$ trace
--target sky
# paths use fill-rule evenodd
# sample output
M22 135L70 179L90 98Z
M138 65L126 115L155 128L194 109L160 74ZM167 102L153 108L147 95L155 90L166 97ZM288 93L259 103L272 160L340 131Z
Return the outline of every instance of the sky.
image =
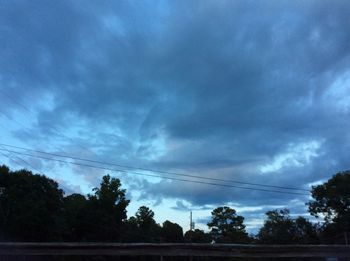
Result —
M350 1L325 1L227 1L223 0L131 1L38 1L0 1L0 143L53 153L141 168L148 171L113 166L116 171L84 167L51 160L12 153L5 150L25 151L0 145L0 164L5 164L14 169L26 168L57 180L66 193L91 193L92 188L98 186L102 176L106 174L120 178L131 202L127 215L132 216L142 204L154 209L156 221L161 223L168 219L183 226L185 231L189 229L189 211L193 210L193 216L197 228L205 229L213 208L225 205L235 208L239 215L244 215L248 231L256 231L262 223L265 212L272 209L289 208L293 215L307 215L308 195L286 194L189 182L139 175L144 174L210 182L206 180L155 172L160 171L218 179L305 189L325 181L337 172L349 169L350 133ZM219 181L213 183L271 190L277 190L267 187Z

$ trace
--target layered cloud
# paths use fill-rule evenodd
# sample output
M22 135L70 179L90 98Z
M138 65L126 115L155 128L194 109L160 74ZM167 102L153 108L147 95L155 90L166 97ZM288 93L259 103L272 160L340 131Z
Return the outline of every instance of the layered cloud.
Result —
M349 168L348 152L350 148L349 126L350 103L350 37L348 17L350 5L347 1L147 1L140 2L76 1L47 2L43 1L1 3L0 28L0 87L2 123L17 119L23 126L12 127L6 132L23 145L129 165L210 177L292 187L308 188L311 183L326 179L336 172ZM142 180L136 178L124 180L143 197L157 201L165 198L188 201L194 206L232 202L253 206L266 205L293 205L296 199L307 201L307 196L283 195L190 183L165 180ZM100 173L85 172L86 180L95 184ZM72 169L83 175L82 170Z

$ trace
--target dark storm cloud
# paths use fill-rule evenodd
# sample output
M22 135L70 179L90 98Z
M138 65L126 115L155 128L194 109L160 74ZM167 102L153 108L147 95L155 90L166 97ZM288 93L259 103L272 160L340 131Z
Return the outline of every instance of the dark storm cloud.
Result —
M16 132L17 137L24 137L33 145L44 137L57 147L79 155L88 146L95 158L147 167L190 173L207 176L305 188L308 183L327 178L337 171L348 168L349 162L346 156L350 148L349 135L349 91L350 75L346 74L350 64L350 43L349 20L350 4L346 1L200 1L106 2L63 1L50 3L38 1L24 2L18 1L10 4L1 3L1 46L0 77L1 89L35 112L30 134ZM131 185L140 189L145 197L156 199L169 198L185 199L195 205L216 204L232 201L253 205L264 204L274 205L291 203L294 198L308 200L305 196L284 195L215 187L186 183L180 186L176 182L163 181L155 184L146 181ZM265 173L260 173L261 166L281 162L279 167ZM9 102L0 104L0 109L12 114L17 106L10 107ZM37 103L45 103L47 97L51 97L49 108L37 107ZM337 93L336 81L342 78L345 86ZM72 138L62 144L62 132Z

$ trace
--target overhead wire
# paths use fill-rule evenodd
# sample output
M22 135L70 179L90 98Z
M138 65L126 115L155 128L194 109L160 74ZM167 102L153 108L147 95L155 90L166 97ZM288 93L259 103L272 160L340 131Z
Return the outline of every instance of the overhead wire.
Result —
M110 171L115 172L143 176L150 177L154 177L164 179L179 181L209 185L232 188L237 188L241 189L259 191L277 193L283 194L304 195L308 195L310 194L302 193L285 191L273 190L258 188L245 187L227 184L200 181L198 180L192 180L179 178L169 177L159 175L144 173L136 172L132 171L132 172L122 169L118 169L99 166L92 165L69 161L62 160L58 159L50 158L38 155L34 155L27 153L20 152L6 149L0 149L1 151L5 151L10 152L21 155L31 157L54 161L62 163L69 164L86 167L97 169Z
M0 154L4 156L10 160L14 161L17 165L19 165L23 167L23 163L22 165L19 161L24 162L24 164L28 166L32 169L33 169L38 173L42 175L44 175L41 171L36 168L31 164L29 162L18 156L14 156L17 158L14 159L13 153L9 152L9 154L8 155L4 154L6 153L0 152Z
M29 112L31 115L32 113L31 109L19 102L15 99L2 90L0 88L0 93L1 93L9 100L14 104ZM31 135L32 131L27 127L25 126L20 122L11 117L5 113L1 111L0 110L0 114L7 118L8 120L12 121L22 128L22 132L23 130L27 135ZM68 139L71 141L73 141L74 140L58 131L56 128L52 127L49 128L54 131L55 135ZM30 167L33 169L37 171L41 174L44 175L44 174L33 167ZM56 146L53 146L57 149L60 149ZM6 129L10 131L9 129L5 127Z
M273 188L289 190L308 191L310 190L298 188L289 187L272 185L253 183L240 181L229 179L224 179L208 177L201 176L174 172L163 171L145 168L142 168L125 165L103 161L100 161L89 159L54 153L52 153L40 150L36 150L7 144L0 143L1 146L4 146L28 151L43 154L62 158L66 158L76 160L105 165L115 166L125 168L135 169L152 172L180 176L194 178L207 180L225 182L236 183L240 184L257 186Z
M36 168L31 164L22 158L17 155L18 156L15 156L18 160L13 159L13 153L9 153L9 155L6 155L3 153L0 154L2 155L9 159L9 160L13 160L17 165L23 166L23 164L19 163L18 159L19 160L22 162L24 162L24 165L28 166L32 169L36 171L38 173L44 175L41 171ZM21 124L4 113L0 111L0 115L1 114L11 120L12 120L18 124ZM11 130L5 126L2 126L2 128L6 128L9 132ZM0 144L0 146L4 148L4 147L5 146ZM10 155L12 156L9 156Z
M27 148L20 147L2 143L0 143L3 146L29 151L62 158L66 158L70 159L99 164L113 166L135 170L139 170L144 171L169 175L185 177L211 181L227 182L245 185L263 187L268 188L288 190L299 191L303 191L310 192L306 189L292 187L272 185L255 183L236 180L230 179L224 179L209 177L201 176L197 175L174 172L158 170L148 168L144 168L133 166L114 163L83 158L67 155L63 155L55 153L46 152L41 150L35 150ZM1 92L15 104L19 106L24 109L30 113L33 112L28 108L6 94L7 93ZM73 142L73 139L64 134L57 130L58 129L53 128L56 134L69 140ZM7 118L14 121L25 129L27 128L21 124L8 116L4 114ZM154 175L158 177L164 177L159 175ZM82 147L79 145L82 149L88 149Z

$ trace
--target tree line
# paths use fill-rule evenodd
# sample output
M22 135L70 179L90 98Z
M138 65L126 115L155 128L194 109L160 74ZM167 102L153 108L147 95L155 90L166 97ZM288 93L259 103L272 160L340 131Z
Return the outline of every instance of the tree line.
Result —
M120 180L107 175L103 177L99 187L93 189L91 194L83 195L77 193L66 196L57 182L43 175L34 174L30 171L26 170L11 171L8 167L3 165L0 169L0 241L33 241L37 242L64 241L72 241L87 242L91 241L110 242L131 242L174 243L188 242L199 243L250 243L273 244L342 244L347 242L350 232L350 171L340 172L323 184L313 187L311 193L313 199L307 203L310 214L320 219L321 222L315 223L301 216L295 217L291 215L288 209L272 210L268 211L263 225L256 235L248 235L244 221L244 217L238 214L235 209L227 206L218 207L212 211L211 219L208 223L209 232L197 229L184 232L181 226L168 220L159 225L154 218L154 212L146 206L141 206L134 216L127 218L126 208L130 202L126 197L126 190L122 188Z

